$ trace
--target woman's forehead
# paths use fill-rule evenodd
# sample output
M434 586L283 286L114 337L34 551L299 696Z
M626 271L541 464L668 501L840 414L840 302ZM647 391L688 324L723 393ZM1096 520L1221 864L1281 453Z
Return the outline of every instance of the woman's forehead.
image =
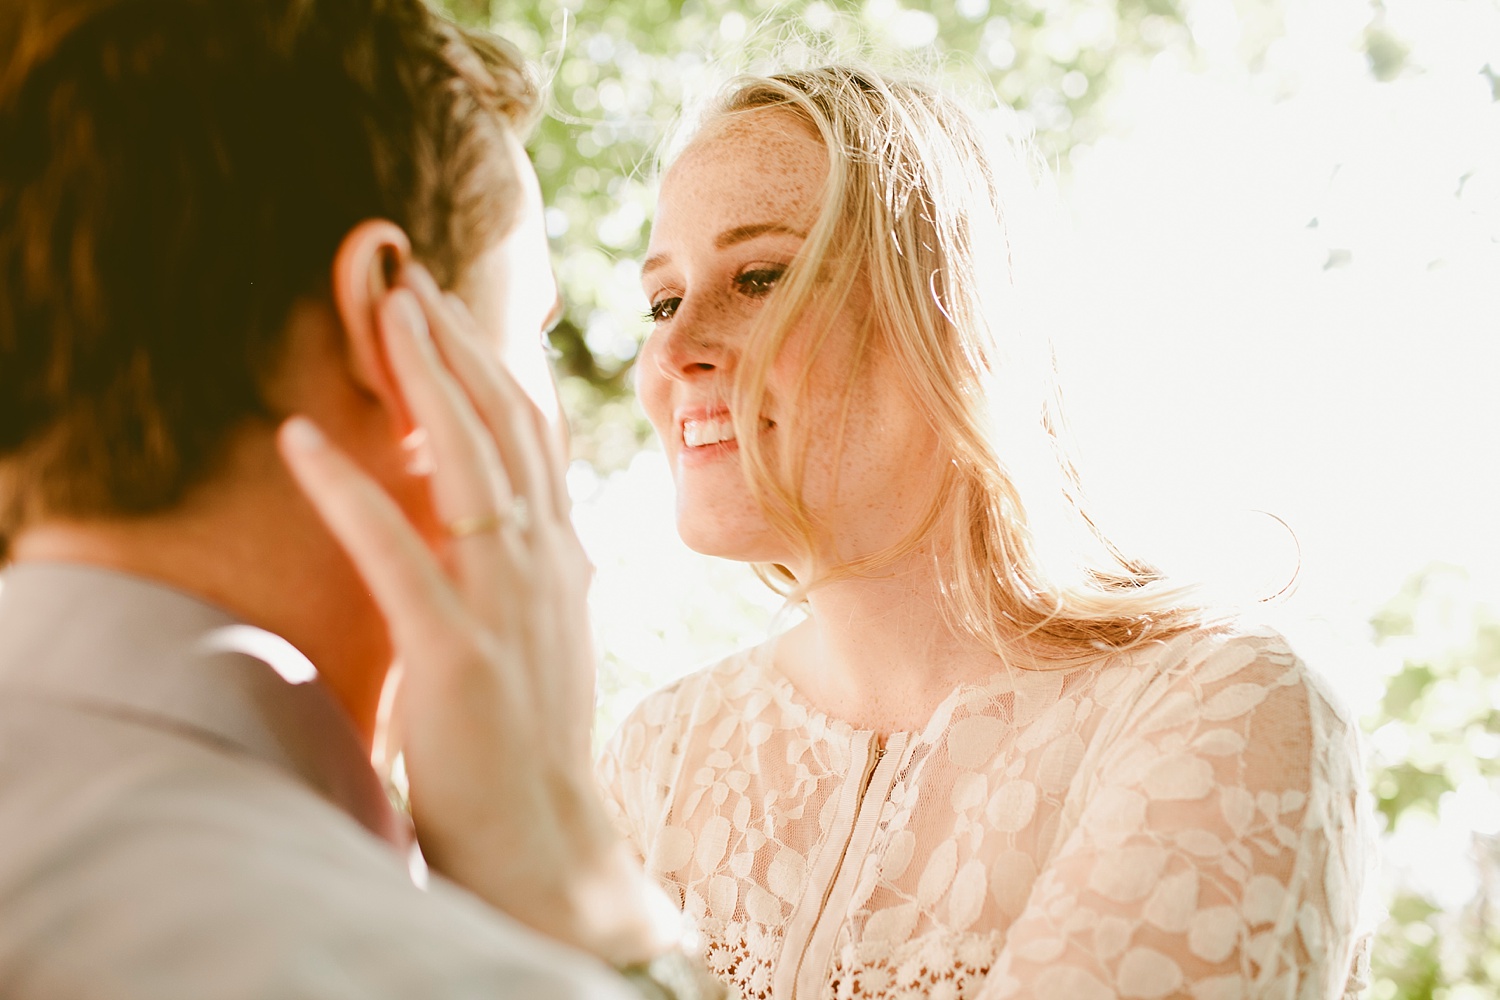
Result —
M773 216L764 220L810 224L819 204L819 195L828 171L826 149L798 119L785 112L763 110L724 116L705 125L678 157L663 179L658 224L701 224L715 218L753 214Z
M821 154L823 143L817 129L802 115L786 108L769 107L723 112L706 118L688 143L688 149L713 142L726 142L738 145L741 149L752 149L758 147L784 148L794 146L809 152L815 149Z

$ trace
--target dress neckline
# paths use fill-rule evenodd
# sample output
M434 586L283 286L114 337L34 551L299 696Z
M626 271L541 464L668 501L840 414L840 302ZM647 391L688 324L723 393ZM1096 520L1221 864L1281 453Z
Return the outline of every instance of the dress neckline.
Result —
M1099 669L1117 657L1106 655L1090 663L1052 670L1027 670L1006 664L981 681L962 682L952 689L937 703L925 722L918 726L882 734L834 715L817 705L775 664L773 652L776 639L772 639L746 651L746 663L776 696L806 716L800 728L835 735L845 742L860 734L875 734L881 747L902 736L906 746L936 741L947 729L954 710L968 697L977 696L988 698L1020 689L1029 683L1044 684L1056 683L1064 689L1069 678L1080 673Z

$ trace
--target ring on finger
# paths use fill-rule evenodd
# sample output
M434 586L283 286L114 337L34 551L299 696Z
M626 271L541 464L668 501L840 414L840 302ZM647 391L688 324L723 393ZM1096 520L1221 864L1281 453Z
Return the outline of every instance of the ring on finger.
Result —
M501 530L509 524L523 533L529 529L531 521L529 505L524 497L514 497L508 510L499 512L461 517L448 522L445 526L446 533L452 538L457 539Z

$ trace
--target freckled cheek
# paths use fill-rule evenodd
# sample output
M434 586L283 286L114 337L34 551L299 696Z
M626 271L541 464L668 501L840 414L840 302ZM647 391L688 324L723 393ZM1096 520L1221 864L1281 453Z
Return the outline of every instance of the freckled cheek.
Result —
M833 330L818 344L821 334L820 324L830 321L821 317L804 321L788 335L772 367L771 382L779 397L789 402L798 395L797 390L801 386L799 404L812 411L836 411L841 409L844 398L851 390L850 383L854 368L851 331L841 329ZM808 356L817 344L815 356Z

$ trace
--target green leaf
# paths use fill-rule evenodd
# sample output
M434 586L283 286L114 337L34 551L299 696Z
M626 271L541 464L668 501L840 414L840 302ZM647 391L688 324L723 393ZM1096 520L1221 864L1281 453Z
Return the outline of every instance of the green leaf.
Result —
M1382 709L1388 719L1410 719L1413 715L1412 708L1434 681L1435 675L1432 669L1425 664L1407 664L1402 671L1391 680L1382 702Z
M1447 775L1422 769L1410 763L1401 763L1386 769L1378 778L1375 787L1377 807L1389 820L1388 829L1393 828L1401 815L1411 808L1420 807L1437 816L1438 801L1442 794L1453 789L1453 784Z

